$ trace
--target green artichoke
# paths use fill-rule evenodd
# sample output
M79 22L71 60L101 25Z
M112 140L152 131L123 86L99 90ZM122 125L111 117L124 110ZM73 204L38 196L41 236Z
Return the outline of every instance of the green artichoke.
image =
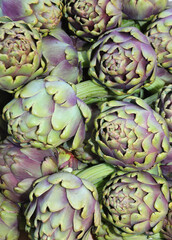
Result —
M131 0L123 0L123 7L122 11L126 14L128 18L138 20L146 20L161 12L166 8L168 0L146 0L148 1L142 0L137 0L139 1Z
M170 138L170 142L172 142L172 84L170 84L166 86L160 91L158 99L156 100L155 107L155 111L159 113L165 120L167 123L168 128L169 130Z
M165 159L170 149L169 140L168 135L169 137L168 129L165 121L159 114L152 110L150 106L142 99L133 97L125 98L125 101L120 101L112 100L101 105L101 112L97 117L95 121L95 128L91 140L89 141L92 146L92 150L104 159L108 163L115 165L126 171L133 171L150 169Z
M35 180L45 175L53 173L58 171L58 160L55 149L42 150L31 147L26 148L22 148L19 144L13 143L10 138L6 138L0 145L0 187L3 193L6 197L14 202L21 202L28 201L29 197L29 194L32 189L32 185Z
M17 141L24 145L29 144L34 147L44 149L56 147L67 141L70 148L75 149L81 144L85 137L85 123L88 122L91 116L91 112L88 106L76 96L74 89L66 82L54 76L49 76L44 79L38 79L31 82L15 93L15 98L4 107L3 112L3 117L8 123L8 131L13 137Z
M42 40L40 34L34 29L29 25L21 21L12 22L11 20L2 18L4 19L0 19L0 30L1 34L0 51L0 89L5 91L12 92L28 82L34 79L45 72L46 63L42 56Z
M93 41L104 32L108 30L113 29L118 26L120 25L122 17L122 4L121 0L109 0L105 1L99 0L69 0L68 2L67 0L64 9L65 14L63 15L67 18L69 29L79 37L83 38L87 41Z
M59 172L42 178L37 180L34 185L34 188L30 195L30 202L27 208L25 213L26 219L26 228L33 236L34 240L40 239L59 240L72 240L81 239L88 230L93 226L98 227L100 223L100 210L98 200L98 196L97 191L95 186L86 180L80 178L70 173L66 172Z
M45 58L47 62L47 70L45 74L46 75L50 75L48 74L59 76L57 77L61 78L67 82L74 83L76 83L80 81L81 77L81 68L80 63L78 57L78 53L75 47L71 37L63 30L59 27L55 29L50 31L48 35L42 39L42 44L43 42L42 49L43 55Z
M18 240L19 238L18 222L19 212L20 209L19 206L10 200L8 199L0 193L0 239L3 240Z
M2 0L1 3L2 14L9 17L13 20L15 21L22 20L30 24L39 30L44 33L45 32L54 28L59 25L60 22L62 17L63 5L63 0L23 0L25 1L19 0Z
M98 40L98 41L91 46L88 52L88 56L90 63L89 74L93 80L107 87L117 95L123 96L128 95L134 93L138 89L142 87L146 87L153 83L155 79L156 67L156 56L155 52L145 35L141 31L134 27L121 27L109 31L102 35Z
M157 57L158 66L163 69L167 70L170 73L172 73L172 50L171 46L172 42L172 34L171 30L172 24L172 7L168 9L163 11L154 17L152 23L148 26L146 34L148 37L151 44L155 50Z
M139 171L141 172L128 173L124 174L123 172L119 173L119 172L112 175L110 180L106 183L103 189L103 193L102 214L103 218L110 222L115 226L123 231L122 235L143 234L141 233L149 232L158 233L162 229L163 221L168 211L169 191L168 184L165 179L160 177L156 175L145 172Z

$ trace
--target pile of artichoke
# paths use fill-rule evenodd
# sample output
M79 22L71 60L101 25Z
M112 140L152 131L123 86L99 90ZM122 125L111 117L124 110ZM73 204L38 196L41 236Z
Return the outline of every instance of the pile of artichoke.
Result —
M0 7L0 240L150 240L172 240L172 1L164 0L9 0L0 0Z

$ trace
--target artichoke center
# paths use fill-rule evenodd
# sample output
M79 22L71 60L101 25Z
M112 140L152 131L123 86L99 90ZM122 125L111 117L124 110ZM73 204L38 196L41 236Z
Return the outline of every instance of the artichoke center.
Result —
M129 63L129 62L128 58L124 55L124 52L120 49L115 49L115 50L112 54L111 51L106 54L104 54L103 59L103 64L104 72L105 72L111 75L122 75L126 74L126 68Z
M92 8L93 8L91 3L89 2L82 1L78 1L77 3L76 1L75 8L76 9L78 14L83 18L83 17L89 19L87 18L91 18L91 16L93 17L92 18L96 17L94 16L91 15L90 14L90 10L92 13Z
M22 55L23 54L27 55L30 51L30 44L28 44L28 41L23 37L25 36L20 35L18 36L14 37L16 38L10 38L12 37L7 38L3 43L3 48L1 49L1 53L16 57L18 59L20 59Z
M118 194L116 191L112 191L111 195L109 196L110 200L110 205L115 211L116 209L116 212L124 214L125 213L129 213L133 207L131 206L136 202L131 197L127 195L122 191L121 190Z

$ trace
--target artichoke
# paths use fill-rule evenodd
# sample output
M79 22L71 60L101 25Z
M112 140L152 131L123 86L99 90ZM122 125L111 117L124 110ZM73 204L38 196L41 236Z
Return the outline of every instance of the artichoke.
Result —
M34 148L23 148L18 144L12 142L10 138L6 138L0 145L0 187L3 193L6 197L14 202L19 202L28 201L29 197L28 197L30 192L32 188L32 184L36 179L48 174L54 173L54 172L58 171L58 160L55 149L53 150L47 149L49 150L42 150Z
M164 68L166 70L170 73L172 73L172 51L171 47L172 41L172 34L171 30L172 24L172 8L165 10L155 16L151 24L148 26L146 34L148 36L149 40L153 47L157 55L157 59L158 65L160 68Z
M42 42L43 42L42 48L43 54L47 62L47 68L48 68L45 74L46 75L56 75L60 78L61 78L67 82L76 83L80 81L81 77L81 67L78 58L78 53L74 46L74 44L71 37L68 36L66 32L59 27L54 30L51 30L47 36L43 38Z
M21 142L22 145L29 144L34 147L44 149L56 147L67 141L70 148L75 149L81 144L85 137L85 123L88 122L91 116L91 112L88 106L76 96L74 89L66 82L54 76L49 76L44 79L39 79L32 81L16 92L15 98L4 107L3 112L3 117L8 123L8 132L12 135L14 140Z
M119 101L113 100L102 104L101 108L101 112L97 117L95 121L95 129L91 140L89 141L92 146L92 150L104 159L108 163L116 165L123 170L128 171L133 171L150 169L167 157L167 155L170 149L168 134L168 129L165 121L159 114L152 110L150 106L142 99L134 97L125 98L125 101Z
M42 40L40 34L34 29L29 25L21 21L12 22L10 19L6 19L2 18L4 19L0 19L0 30L1 34L0 49L0 89L5 91L12 92L28 82L34 79L45 72L46 63L42 56Z
M102 207L103 211L102 216L108 221L123 231L122 235L142 234L149 231L155 233L160 232L163 224L163 221L168 211L169 191L168 184L166 180L156 175L145 172L139 171L141 172L128 173L124 174L123 172L119 173L119 172L112 175L110 180L106 183L103 189L103 200Z
M10 200L8 199L0 193L0 239L3 240L18 240L19 238L18 222L19 210L20 210L19 206Z
M30 232L35 240L39 239L60 240L72 240L81 239L84 235L90 228L92 225L96 227L100 224L100 210L98 200L98 195L95 186L86 180L80 178L70 173L66 172L60 172L39 179L35 182L33 190L30 195L30 202L27 208L25 213L26 219L26 230Z
M67 0L64 9L66 19L67 18L69 29L79 37L83 38L87 41L93 41L104 32L108 30L113 29L119 25L120 25L122 16L122 4L121 0L109 0L105 1L97 0L69 0L68 2Z
M145 87L149 85L154 82L155 78L156 68L156 55L154 49L152 48L145 35L136 28L134 27L122 27L107 32L100 37L97 42L92 45L88 51L88 55L90 62L89 75L97 82L107 87L111 90L117 95L126 95L131 94L141 87Z
M154 16L162 11L166 8L168 0L147 0L149 1L141 0L136 1L134 0L123 0L123 7L122 11L126 14L128 18L136 20L144 20Z
M63 5L63 1L61 0L23 0L25 1L19 0L1 0L1 4L2 14L9 17L14 21L22 20L30 24L42 32L46 32L54 28L59 25L60 22L62 17Z
M168 130L169 128L170 138L170 142L172 142L172 84L170 84L166 86L160 91L158 99L156 100L155 107L155 111L159 113L165 120L167 122Z

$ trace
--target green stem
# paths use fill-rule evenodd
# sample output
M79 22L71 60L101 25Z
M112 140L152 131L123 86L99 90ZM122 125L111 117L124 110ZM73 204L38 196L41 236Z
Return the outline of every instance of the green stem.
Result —
M162 88L165 84L163 80L157 76L155 80L152 84L147 87L144 88L152 94L154 94L157 93L161 88L162 90Z
M105 101L112 97L114 97L113 96L109 94L109 90L102 86L97 84L90 80L89 80L82 82L75 85L77 93L77 97L84 101L84 102L88 104L93 103L99 102L101 101Z
M97 184L104 179L109 176L116 171L116 168L109 164L105 163L101 163L101 164L96 165L85 169L76 174L79 177L87 180L91 182L95 185Z

